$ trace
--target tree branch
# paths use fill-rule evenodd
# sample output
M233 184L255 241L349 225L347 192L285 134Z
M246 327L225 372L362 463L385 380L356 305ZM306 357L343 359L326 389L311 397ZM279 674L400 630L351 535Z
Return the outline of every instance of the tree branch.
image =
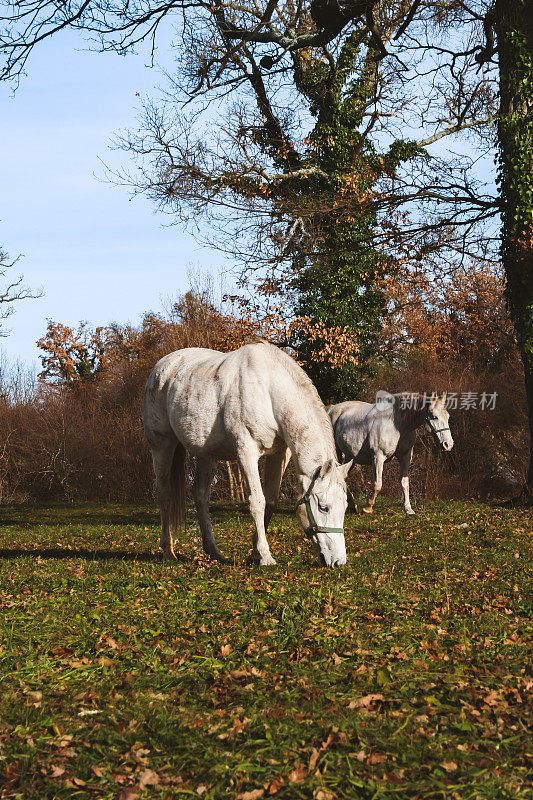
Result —
M494 114L482 120L473 120L468 123L458 122L458 123L436 133L431 136L417 142L418 146L423 147L427 146L437 141L442 138L457 132L473 127L492 124L497 118L499 114Z

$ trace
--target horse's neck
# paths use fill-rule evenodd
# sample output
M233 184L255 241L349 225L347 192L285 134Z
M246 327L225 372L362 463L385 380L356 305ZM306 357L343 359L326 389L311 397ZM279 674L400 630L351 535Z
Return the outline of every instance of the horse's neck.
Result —
M324 436L320 437L315 434L310 436L304 435L295 437L289 447L290 447L298 467L298 472L303 476L312 477L318 466L322 465L331 459L336 459L336 452L333 442L329 442L328 438Z
M426 416L426 408L417 404L417 406L413 408L407 407L403 408L399 408L400 431L413 431L424 423Z
M303 476L311 477L319 466L331 459L336 459L336 451L331 424L325 410L313 405L307 406L301 402L291 402L292 398L288 398L282 423L285 432L286 442L296 463L299 474ZM323 415L319 413L323 410Z

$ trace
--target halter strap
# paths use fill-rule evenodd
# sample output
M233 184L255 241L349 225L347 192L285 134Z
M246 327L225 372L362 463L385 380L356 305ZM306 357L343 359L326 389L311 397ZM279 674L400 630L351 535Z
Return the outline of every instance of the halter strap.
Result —
M344 528L340 528L321 526L317 524L311 508L310 497L317 475L315 475L312 479L308 488L296 505L296 509L302 504L304 504L306 509L309 525L304 531L305 536L308 538L312 538L313 534L322 533L344 534Z
M441 443L437 435L440 432L446 431L450 431L450 427L446 427L439 429L435 429L429 416L429 411L426 415L426 421L429 426L432 433L434 437L438 444L440 444Z

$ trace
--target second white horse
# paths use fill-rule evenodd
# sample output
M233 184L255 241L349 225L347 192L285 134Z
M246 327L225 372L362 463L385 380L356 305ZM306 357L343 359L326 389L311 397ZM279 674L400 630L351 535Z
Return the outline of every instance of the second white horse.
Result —
M394 457L399 461L404 499L404 509L407 514L414 514L410 501L409 486L409 471L416 434L416 429L424 425L446 451L452 450L453 442L449 426L449 414L446 407L446 392L441 396L434 394L430 397L418 394L401 394L391 395L384 392L382 398L374 404L358 401L349 401L331 406L328 411L334 430L335 440L338 451L346 459L353 459L354 463L373 466L374 487L363 510L367 513L372 513L375 501L382 487L382 475L384 463Z

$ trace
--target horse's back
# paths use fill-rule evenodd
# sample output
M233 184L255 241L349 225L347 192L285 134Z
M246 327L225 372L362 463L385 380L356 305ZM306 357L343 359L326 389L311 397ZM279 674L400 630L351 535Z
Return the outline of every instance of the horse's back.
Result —
M341 418L343 422L348 420L353 423L361 423L366 417L373 405L363 401L345 401L329 407L328 412L334 429Z
M170 353L162 357L156 364L152 370L147 381L147 390L155 389L161 391L166 389L176 380L180 380L183 375L192 369L204 367L213 368L224 358L225 354L205 348L185 348Z
M183 349L164 357L157 363L148 380L145 395L145 425L149 439L149 428L153 419L158 428L174 434L190 452L210 454L216 458L233 458L236 441L248 431L266 451L274 447L280 432L274 407L287 388L288 374L292 359L272 346L254 343L227 353L198 348Z
M370 452L368 444L368 413L373 408L372 404L361 401L346 401L330 407L328 411L333 428L336 447L346 460L353 459L355 463L365 464L370 463Z
M155 437L173 434L171 406L172 408L174 396L191 397L191 375L195 375L194 382L198 388L213 375L225 354L204 348L185 348L165 355L157 362L148 377L145 389L143 407L143 417L146 434L150 442Z

